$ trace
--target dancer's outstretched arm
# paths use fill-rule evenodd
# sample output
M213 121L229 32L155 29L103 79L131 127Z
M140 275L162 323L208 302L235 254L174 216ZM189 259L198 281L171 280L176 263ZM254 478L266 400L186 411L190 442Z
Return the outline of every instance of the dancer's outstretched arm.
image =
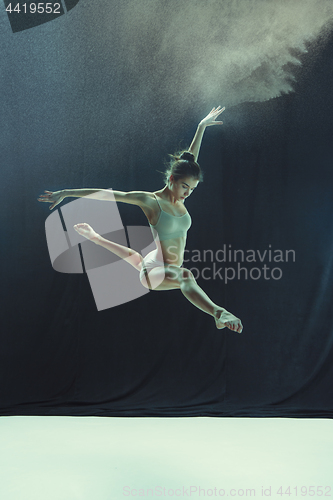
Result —
M204 132L207 126L216 125L220 125L224 123L221 121L215 121L218 116L225 110L225 107L221 108L219 105L216 109L215 106L208 115L204 119L200 121L195 134L188 151L192 153L195 157L195 161L197 161Z
M50 210L62 202L67 197L89 197L90 199L121 202L137 205L143 208L147 207L149 202L149 197L147 193L143 191L133 191L129 192L115 191L112 189L85 188L83 189L66 189L54 192L45 190L44 194L39 196L38 201L51 203Z

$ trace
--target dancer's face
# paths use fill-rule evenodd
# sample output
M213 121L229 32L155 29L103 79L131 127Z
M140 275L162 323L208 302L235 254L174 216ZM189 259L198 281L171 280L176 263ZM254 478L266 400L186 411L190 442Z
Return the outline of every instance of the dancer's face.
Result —
M171 190L176 199L182 202L184 202L186 198L190 195L200 182L192 177L185 177L176 181L174 179L172 174L170 177L170 182Z

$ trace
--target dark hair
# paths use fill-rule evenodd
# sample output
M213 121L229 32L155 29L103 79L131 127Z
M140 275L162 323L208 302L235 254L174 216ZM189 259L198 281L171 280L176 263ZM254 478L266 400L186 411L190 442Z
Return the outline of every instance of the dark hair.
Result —
M202 182L203 176L201 169L199 165L195 160L195 158L193 154L185 150L184 152L173 155L168 155L172 158L167 169L164 173L164 179L167 184L169 180L171 174L176 181L185 177L191 177Z

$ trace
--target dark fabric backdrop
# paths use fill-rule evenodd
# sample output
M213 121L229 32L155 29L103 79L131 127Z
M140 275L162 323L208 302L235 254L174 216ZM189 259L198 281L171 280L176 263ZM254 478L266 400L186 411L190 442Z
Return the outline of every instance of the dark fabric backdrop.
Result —
M302 66L295 70L294 92L264 102L244 103L226 110L223 116L224 125L206 130L199 160L206 177L186 203L193 220L187 243L189 252L227 248L249 250L294 250L296 258L285 262L243 262L245 268L280 267L282 279L244 279L245 274L226 283L219 276L209 280L199 276L198 281L211 298L241 318L245 329L240 336L228 330L218 331L212 318L192 306L179 291L153 292L131 302L98 313L86 275L57 273L51 265L45 238L45 219L49 216L48 205L37 203L37 196L46 189L94 187L154 191L164 187L160 171L168 154L190 143L198 121L214 106L223 103L223 90L214 102L195 101L186 110L159 102L158 89L148 89L144 101L128 103L138 89L137 80L123 77L127 65L114 67L104 58L103 37L89 38L95 22L93 10L86 26L74 15L80 4L62 19L13 35L2 17L2 85L1 277L0 414L5 415L195 416L331 417L333 408L332 293L333 230L332 225L333 37L319 50L309 43L308 53L301 56ZM136 207L118 204L124 226L147 224L144 214ZM189 262L188 267L212 269L213 263ZM215 261L216 267L237 267L237 263Z

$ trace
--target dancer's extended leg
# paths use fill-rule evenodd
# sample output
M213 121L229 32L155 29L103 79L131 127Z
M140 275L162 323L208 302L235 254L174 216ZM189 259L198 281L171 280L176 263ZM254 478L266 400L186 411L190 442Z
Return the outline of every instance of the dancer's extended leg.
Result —
M143 258L139 253L132 249L122 245L115 243L104 238L93 230L89 224L85 223L81 223L74 226L74 229L80 234L86 238L103 247L110 251L124 260L140 271Z
M241 333L243 327L240 319L236 317L225 309L213 302L197 283L191 271L175 266L169 265L162 269L160 268L152 269L149 274L149 278L152 283L156 282L160 284L154 289L158 291L179 288L185 297L195 306L214 317L217 328L221 329L226 327L234 331ZM161 279L158 275L162 273L166 274L164 280L160 283Z

